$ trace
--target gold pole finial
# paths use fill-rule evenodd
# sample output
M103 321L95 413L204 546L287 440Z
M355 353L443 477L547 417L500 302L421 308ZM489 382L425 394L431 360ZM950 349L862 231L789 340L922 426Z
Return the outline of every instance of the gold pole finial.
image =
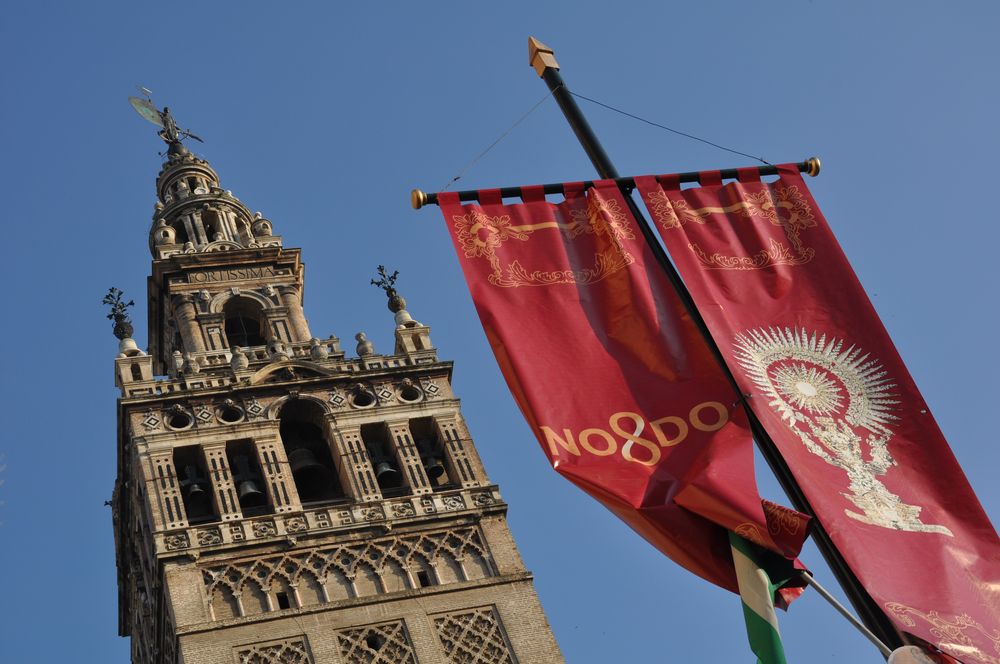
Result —
M543 76L544 70L548 68L560 69L555 57L553 50L532 36L529 36L528 44L529 46L529 63L540 77Z
M817 157L812 157L806 160L806 164L809 166L806 172L809 176L814 177L820 173L821 169L821 160Z
M419 189L413 189L411 192L411 204L414 209L421 209L427 202L428 198L426 193Z

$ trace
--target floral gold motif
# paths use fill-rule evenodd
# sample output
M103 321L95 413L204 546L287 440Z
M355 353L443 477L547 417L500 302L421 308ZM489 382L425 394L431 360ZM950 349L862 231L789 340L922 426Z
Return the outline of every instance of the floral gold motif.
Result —
M928 624L930 633L939 640L934 644L942 650L960 659L964 662L979 664L1000 664L1000 630L989 631L967 614L946 617L937 611L924 611L896 602L889 602L884 605L889 614L899 622L908 627L915 627L918 619ZM989 653L985 651L969 636L970 632L979 634L992 644L993 652ZM981 644L983 639L977 639Z
M757 525L750 522L744 522L737 526L733 531L739 536L759 546L766 547L770 545L768 538L764 537L760 529Z
M805 517L801 514L795 511L764 499L762 505L767 521L769 532L774 535L784 532L790 535L797 535L807 522Z
M539 286L558 284L588 284L597 282L633 263L634 259L621 242L625 239L633 239L634 235L628 225L626 213L617 200L603 200L593 191L587 201L587 208L571 210L569 223L550 221L521 225L512 225L510 215L491 216L474 207L468 214L453 216L454 229L467 258L487 258L492 270L488 280L491 284L502 287ZM567 240L572 240L584 234L609 237L612 246L595 254L593 266L576 270L561 270L551 271L530 269L516 259L505 265L495 253L503 244L511 240L528 241L534 232L549 229L555 229L565 234Z
M717 252L710 255L695 242L688 245L706 269L754 270L777 265L798 265L810 262L815 257L815 250L804 245L800 236L802 230L818 225L806 199L797 186L768 185L763 191L755 193L744 193L742 201L726 207L707 207L694 209L683 199L672 200L665 191L657 191L647 196L647 203L651 214L664 230L676 229L688 223L705 225L710 215L736 213L748 219L762 219L775 226L782 228L790 247L774 239L769 240L768 247L750 256L729 256Z
M769 400L769 404L809 452L847 473L849 492L841 494L860 511L844 510L847 516L863 523L902 531L935 533L952 536L951 531L943 525L927 524L920 520L921 507L904 503L900 497L892 493L880 479L896 464L887 447L893 433L888 425L899 418L894 413L899 403L894 393L895 385L880 363L863 350L846 342L802 329L770 329L749 330L735 338L736 358L748 376Z

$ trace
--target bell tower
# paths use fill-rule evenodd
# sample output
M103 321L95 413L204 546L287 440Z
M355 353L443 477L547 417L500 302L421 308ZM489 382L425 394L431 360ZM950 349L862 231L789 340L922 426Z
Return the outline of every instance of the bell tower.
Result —
M149 100L133 100L138 111L160 126L169 150L156 182L157 197L149 240L153 260L148 285L148 353L137 346L122 293L113 288L106 299L119 343L115 380L118 387L118 472L113 501L120 606L119 633L130 637L134 664L371 664L546 664L563 661L505 521L506 504L483 468L451 387L452 363L439 359L428 328L412 318L395 286L397 276L380 268L376 284L385 290L395 326L395 349L383 354L360 332L353 353L343 351L338 337L314 337L303 312L304 272L299 249L285 248L269 222L224 189L211 165L188 150L168 110L158 111Z

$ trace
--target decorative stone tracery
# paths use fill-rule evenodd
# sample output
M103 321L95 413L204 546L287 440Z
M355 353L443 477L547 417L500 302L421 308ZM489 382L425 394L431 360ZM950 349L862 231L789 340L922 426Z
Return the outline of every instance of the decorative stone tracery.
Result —
M343 659L346 664L418 664L412 644L402 621L387 623L345 630L338 632L338 639Z
M494 608L484 607L465 612L442 615L434 618L435 628L449 661L455 664L516 664L499 618Z
M494 572L478 529L468 527L367 540L266 557L223 565L206 566L202 570L207 597L216 620L268 610L267 596L285 586L296 589L300 606L415 588L430 584L444 584L493 576ZM236 598L243 598L242 609L238 608Z
M312 664L313 660L309 651L305 636L297 636L282 640L244 646L239 649L236 654L236 660L238 664Z

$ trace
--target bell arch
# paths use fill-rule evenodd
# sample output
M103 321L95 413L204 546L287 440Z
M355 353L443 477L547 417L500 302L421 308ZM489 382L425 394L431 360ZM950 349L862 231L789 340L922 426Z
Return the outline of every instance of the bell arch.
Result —
M269 340L269 331L263 307L260 302L253 298L246 297L241 294L228 299L222 308L224 319L224 329L229 347L249 347L266 345Z
M297 398L285 401L278 412L279 434L300 500L304 504L334 500L344 497L344 492L338 479L325 424L325 409L312 400Z

